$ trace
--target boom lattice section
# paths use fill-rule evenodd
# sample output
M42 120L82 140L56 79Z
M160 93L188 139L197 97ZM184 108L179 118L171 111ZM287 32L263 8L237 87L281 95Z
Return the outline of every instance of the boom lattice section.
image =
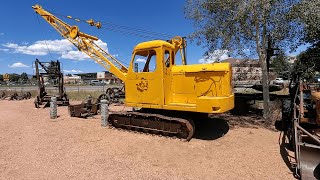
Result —
M125 81L128 70L122 63L95 43L98 39L97 37L89 35L79 31L79 28L76 26L71 26L42 8L42 6L36 5L32 7L35 11L37 13L43 18L57 31L65 38L67 39L75 46L81 51L85 53L89 56L94 60L116 76L123 81Z

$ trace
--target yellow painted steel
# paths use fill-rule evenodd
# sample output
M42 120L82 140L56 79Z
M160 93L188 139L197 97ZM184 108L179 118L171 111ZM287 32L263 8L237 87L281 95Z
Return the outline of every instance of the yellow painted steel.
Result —
M174 56L170 62L170 66L168 68L165 64L163 55L165 50L175 52L174 46L164 41L151 41L147 42L141 43L134 48L134 55L140 51L151 49L155 50L160 56L157 56L157 69L153 72L133 72L133 60L132 58L127 76L126 87L126 104L129 106L173 110L198 112L209 113L222 113L234 108L234 94L232 93L231 78L232 75L230 63L199 64L195 65L175 65ZM142 85L144 85L144 89L138 88Z
M172 110L211 113L222 113L232 109L234 106L234 96L231 83L232 75L231 67L229 63L218 63L206 64L186 65L186 61L185 56L182 56L182 65L176 65L175 59L178 51L184 49L186 45L185 40L178 36L169 41L158 40L139 43L134 49L132 58L129 67L125 67L116 59L93 42L98 38L79 31L78 26L71 26L56 17L43 9L40 5L36 5L32 8L58 31L62 36L66 38L80 50L88 54L93 59L119 78L125 83L125 92L126 96L125 101L126 105L134 107L150 108ZM135 67L135 62L139 56L147 58L145 66L142 71L137 71ZM155 70L151 71L149 66L152 58L155 60ZM86 22L91 25L95 22L91 20Z

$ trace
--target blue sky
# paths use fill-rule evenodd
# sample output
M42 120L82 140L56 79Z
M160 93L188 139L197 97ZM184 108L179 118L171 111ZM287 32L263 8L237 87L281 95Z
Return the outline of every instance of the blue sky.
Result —
M0 74L7 73L18 73L27 72L29 75L34 73L32 65L37 57L40 61L61 60L65 73L90 72L104 71L104 68L94 62L92 59L86 58L61 37L57 32L38 15L34 12L31 6L37 4L42 5L44 9L61 14L86 19L94 19L131 27L136 27L141 29L173 35L188 36L194 29L190 20L185 19L183 12L185 0L168 0L154 1L146 0L124 1L106 1L100 0L80 1L76 1L57 0L53 1L37 0L24 0L22 1L3 1L0 8L0 21L2 25L0 27ZM97 29L84 24L79 24L74 21L66 21L72 25L79 25L80 31L97 36L102 40L98 44L107 49L109 52L125 63L129 63L134 46L140 42L153 40L112 31L107 29ZM187 55L188 62L193 64L199 62L206 49L198 46L193 43L188 42ZM301 47L295 54L306 48ZM49 47L51 53L48 53L47 46Z

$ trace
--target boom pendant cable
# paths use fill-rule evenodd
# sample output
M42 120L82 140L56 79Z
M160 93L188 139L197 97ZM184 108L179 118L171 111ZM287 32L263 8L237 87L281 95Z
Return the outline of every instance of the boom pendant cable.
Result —
M147 39L170 39L175 36L174 35L152 31L146 29L135 27L126 26L118 24L113 23L108 21L94 21L93 19L85 20L81 19L81 18L63 15L59 13L51 12L50 13L60 17L73 20L77 22L84 23L88 24L92 26L96 26L99 29L106 29L124 35L129 35Z
M44 41L48 52L51 58L51 60L55 60L53 58L53 56L47 44L47 42L45 38ZM36 15L37 19L39 24L41 24L39 18L40 17Z
M48 41L44 39L45 44L49 55L50 55L50 56L53 61L53 56L48 46L47 42ZM117 60L124 64L129 65L127 62L122 61L118 59ZM39 18L40 17L36 15L37 19L39 24L41 24ZM85 22L82 20L76 19L76 21L81 22ZM49 12L52 14L54 13ZM58 15L61 16L63 15ZM64 15L63 17L65 17ZM59 59L58 57L57 59ZM69 18L70 20L70 17Z

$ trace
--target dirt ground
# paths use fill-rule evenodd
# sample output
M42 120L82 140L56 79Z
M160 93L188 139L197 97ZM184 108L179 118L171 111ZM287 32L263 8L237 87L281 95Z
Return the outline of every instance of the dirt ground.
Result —
M15 101L0 100L0 179L294 179L292 174L282 157L283 152L279 145L279 132L272 131L261 128L230 128L224 119L216 119L206 124L200 124L195 138L188 142L183 142L179 140L112 129L102 127L98 115L94 118L82 119L69 117L66 107L58 107L59 119L51 120L49 116L49 108L43 109L34 109L33 100Z

